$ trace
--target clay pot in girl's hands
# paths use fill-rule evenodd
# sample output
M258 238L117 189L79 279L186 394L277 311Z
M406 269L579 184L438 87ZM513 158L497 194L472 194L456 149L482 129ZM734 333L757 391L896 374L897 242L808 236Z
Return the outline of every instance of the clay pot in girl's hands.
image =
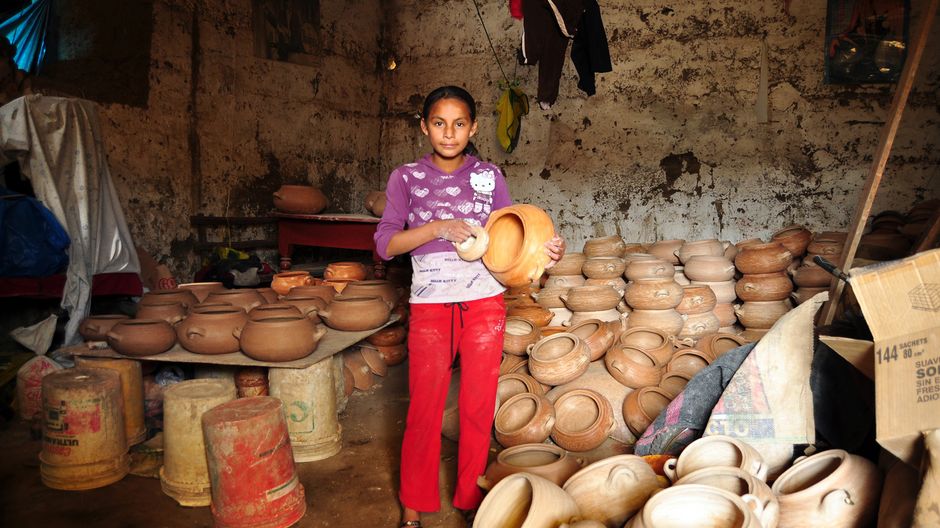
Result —
M498 281L507 286L518 286L539 280L550 259L544 248L545 243L553 238L555 230L550 217L540 208L526 204L517 204L493 211L485 225L490 238L490 245L482 261Z
M651 496L662 488L653 469L640 457L633 455L616 455L595 462L574 474L565 482L564 489L578 505L582 518L597 521L602 528L608 526L619 528L624 526L625 521L637 513Z
M647 386L655 386L660 382L663 372L663 365L647 351L637 347L626 345L612 347L603 358L608 371L614 378L624 386L636 389Z
M593 279L611 279L619 277L624 271L625 267L625 261L619 257L608 256L610 257L592 257L587 259L582 266L581 272L587 277Z
M641 279L670 279L674 277L675 273L675 266L669 262L656 258L654 259L642 259L630 261L625 267L624 275L628 280L633 281Z
M743 301L771 301L782 300L788 298L793 289L793 284L785 272L773 272L775 273L757 274L745 274L738 280L735 286L736 295Z
M84 319L78 329L79 334L86 340L91 341L105 341L107 333L116 323L130 319L125 315L93 315Z
M569 309L576 312L595 311L600 311L614 309L618 304L623 296L623 292L614 289L608 286L581 286L570 288L566 294L559 295L561 299Z
M702 281L715 282L731 280L734 276L736 271L734 263L723 256L696 255L691 257L685 262L683 271L687 278L693 281Z
M740 272L746 274L758 274L780 272L786 270L793 260L793 254L777 241L764 244L756 244L745 246L735 258L735 265Z
M704 240L686 241L675 253L681 263L686 264L689 259L694 256L711 256L722 257L725 249L724 243L716 239L702 239Z
M570 451L579 452L591 450L599 446L603 443L614 424L613 413L610 403L605 397L589 389L574 389L563 394L554 402L555 412L555 424L550 436L556 444Z
M211 292L224 290L225 286L220 282L197 282L195 283L187 283L178 285L178 288L191 291L194 295L199 303L204 302L206 298Z
M484 489L489 490L504 478L510 475L523 472L539 476L561 486L573 475L583 467L584 461L573 456L563 449L552 444L531 443L522 444L507 448L499 452L495 461L487 467L485 474L477 483Z
M239 339L235 336L236 329L241 330L249 318L242 309L229 306L228 308L208 309L195 312L191 314L177 326L176 332L180 345L185 349L193 353L211 355L233 353L240 351Z
M462 242L452 242L458 255L462 259L466 261L474 261L480 259L485 253L489 244L489 237L486 231L482 226L476 225L470 225L472 235Z
M606 322L595 319L590 319L571 325L566 331L577 336L581 339L583 344L589 349L590 355L590 361L594 361L603 356L617 337L615 333ZM508 320L507 322L507 332L508 330Z
M309 355L315 351L319 341L327 332L326 328L321 325L316 325L305 317L298 316L279 317L257 320L249 320L241 330L236 329L233 333L239 339L242 351L247 356L260 361L277 362L301 359Z
M222 302L231 304L231 305L240 307L248 313L255 307L266 303L265 299L255 289L228 289L230 290L219 291L210 293L206 298L206 302Z
M616 234L611 236L589 239L585 242L583 250L584 255L589 258L600 257L622 257L626 246L622 238Z
M172 325L176 324L186 316L186 309L178 302L156 302L149 298L147 304L140 303L135 318L140 319L161 319L166 321Z
M779 527L783 528L809 526L844 527L869 526L873 524L878 507L878 498L881 488L881 476L875 465L866 459L834 448L799 460L776 479L772 487L780 505Z
M674 308L679 304L683 296L683 289L671 278L662 279L658 278L639 279L627 285L624 294L624 298L629 306L635 309L646 310L664 310Z
M275 303L271 304L266 304L257 306L248 313L248 318L252 320L256 320L273 317L286 317L306 315L296 306L288 303Z
M274 205L277 210L287 213L302 214L316 214L322 211L330 204L325 195L318 189L314 187L306 185L282 185L273 195Z
M554 409L553 405L547 398L530 393L519 393L501 404L494 419L495 435L498 442L505 447L510 447L522 444L542 442L548 438L555 423Z
M771 240L782 244L795 257L799 257L805 254L808 246L812 239L812 233L804 227L799 225L792 225L783 228L775 232L772 236Z
M390 307L381 297L353 297L337 296L330 305L318 312L319 316L331 328L344 331L363 331L378 328L388 321L390 313Z
M534 323L523 317L515 316L508 316L505 321L504 344L503 349L505 353L521 356L525 356L527 347L537 342L540 336L539 329Z
M677 239L668 240L658 241L649 246L647 252L655 257L675 265L679 265L680 261L676 253L685 243L685 240Z
M706 313L711 312L717 303L716 297L709 286L691 284L683 287L683 295L679 305L675 308L678 313L688 315Z
M187 289L170 289L166 290L151 290L143 295L139 304L148 304L174 302L178 302L183 306L184 310L189 311L190 307L200 302L192 291Z
M547 275L551 276L560 275L575 275L580 276L582 273L582 267L587 258L583 253L566 253L555 265L545 271Z
M631 431L639 438L656 418L671 402L672 398L667 392L657 386L646 386L633 391L625 398L622 411L626 422Z
M403 291L387 280L362 280L348 284L341 294L345 297L356 297L377 296L382 298L393 309L397 305Z
M754 301L746 302L741 305L735 305L735 312L739 320L746 328L753 329L768 329L772 327L775 322L792 309L792 305L789 300L782 300L780 301Z
M272 278L271 288L281 296L287 296L292 287L301 286L313 285L314 280L310 273L305 271L290 271L276 274Z
M176 334L172 326L163 319L135 319L117 322L105 335L109 346L120 354L127 356L147 356L159 354L168 351L176 342Z
M578 336L568 333L560 333L544 338L526 349L529 356L528 367L530 374L537 380L542 383L553 386L561 385L578 377L588 368L590 361L590 351L581 341Z
M324 279L328 281L337 280L350 280L354 281L365 280L367 271L363 263L358 262L342 261L329 263L324 271Z

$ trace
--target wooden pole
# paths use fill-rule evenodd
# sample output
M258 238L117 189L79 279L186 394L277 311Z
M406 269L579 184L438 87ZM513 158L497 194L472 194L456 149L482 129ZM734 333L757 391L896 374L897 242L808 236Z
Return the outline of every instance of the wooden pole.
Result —
M938 0L931 0L924 13L921 25L903 67L901 75L886 122L881 132L879 143L868 177L859 197L859 201L852 220L838 266L847 272L853 262L867 219L870 215L874 200L884 172L909 94L913 85L938 5ZM831 325L844 288L844 282L836 279L830 289L829 301L824 305L820 325Z

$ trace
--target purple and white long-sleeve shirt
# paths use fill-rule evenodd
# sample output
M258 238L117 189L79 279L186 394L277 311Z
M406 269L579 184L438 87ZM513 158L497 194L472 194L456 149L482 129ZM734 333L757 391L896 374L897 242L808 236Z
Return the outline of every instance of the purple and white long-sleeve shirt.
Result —
M452 173L445 173L433 164L429 154L414 163L409 163L397 168L390 174L386 191L387 205L374 237L377 253L384 259L389 259L386 249L392 236L403 229L418 227L434 220L462 219L471 224L484 225L492 211L512 204L503 175L498 167L468 155L460 168ZM413 274L411 303L460 302L481 299L501 293L504 289L492 276L480 260L470 262L464 261L457 255L452 243L443 239L435 239L411 251Z

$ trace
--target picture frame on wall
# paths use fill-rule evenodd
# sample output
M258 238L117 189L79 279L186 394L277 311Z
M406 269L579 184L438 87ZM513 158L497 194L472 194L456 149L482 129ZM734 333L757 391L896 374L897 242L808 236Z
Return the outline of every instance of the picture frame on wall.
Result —
M825 53L825 81L829 84L849 84L894 83L899 79L907 52L910 0L827 0L827 11Z

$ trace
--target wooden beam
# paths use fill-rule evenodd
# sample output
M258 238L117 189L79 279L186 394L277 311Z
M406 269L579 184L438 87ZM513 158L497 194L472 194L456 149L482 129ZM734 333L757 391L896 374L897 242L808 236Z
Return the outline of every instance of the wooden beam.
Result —
M921 235L916 243L915 242L913 253L917 253L935 247L940 237L940 208L933 215L931 219L929 228Z
M907 100L915 79L933 22L939 0L931 0L923 14L921 25L907 56L886 122L882 129L877 150L865 184L860 194L859 199L848 233L838 266L846 272L851 268L866 222L870 214L901 119ZM844 288L844 281L835 280L830 288L829 300L823 308L820 325L828 325L832 323Z

